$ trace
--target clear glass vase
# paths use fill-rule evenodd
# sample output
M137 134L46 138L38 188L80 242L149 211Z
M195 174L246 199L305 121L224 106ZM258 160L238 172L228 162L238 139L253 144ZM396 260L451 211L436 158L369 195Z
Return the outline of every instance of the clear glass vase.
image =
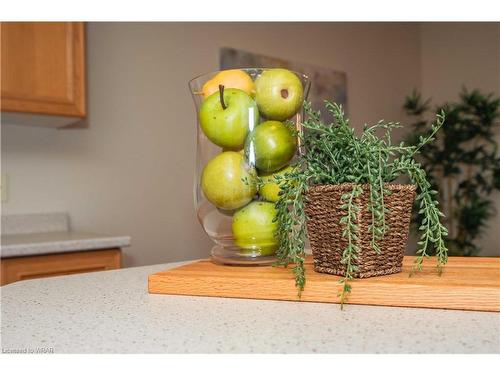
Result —
M278 198L279 187L273 177L277 173L282 175L289 171L288 167L298 153L298 140L303 112L303 102L307 97L310 84L307 76L281 68L249 68L219 71L198 76L189 82L197 113L197 142L196 173L194 191L197 216L206 233L216 243L211 252L212 259L215 263L238 265L264 265L273 263L279 244L276 232L277 224L274 220L276 212L274 206Z

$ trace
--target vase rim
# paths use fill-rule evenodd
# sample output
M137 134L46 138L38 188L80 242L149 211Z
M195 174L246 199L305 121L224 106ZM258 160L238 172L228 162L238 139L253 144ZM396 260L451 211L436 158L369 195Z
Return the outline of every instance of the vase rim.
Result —
M225 71L235 70L252 71L257 71L261 70L261 71L273 69L284 69L288 70L293 73L306 80L307 81L309 81L309 77L307 74L303 73L293 70L285 68L279 67L245 67L243 68L234 68L217 70L208 72L201 74L198 75L188 81L188 82L191 87L192 82L193 82L205 76L211 76L219 73Z

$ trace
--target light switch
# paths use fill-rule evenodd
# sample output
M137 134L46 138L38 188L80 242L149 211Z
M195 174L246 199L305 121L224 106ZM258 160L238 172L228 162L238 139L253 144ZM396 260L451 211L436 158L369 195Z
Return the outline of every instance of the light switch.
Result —
M7 202L8 198L8 185L7 174L2 173L1 176L1 183L0 187L1 193L1 201L3 202Z

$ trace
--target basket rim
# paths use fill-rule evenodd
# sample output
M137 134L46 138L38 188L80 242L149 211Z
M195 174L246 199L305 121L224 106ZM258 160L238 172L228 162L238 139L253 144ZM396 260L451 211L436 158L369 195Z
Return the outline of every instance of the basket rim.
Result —
M351 189L356 184L347 182L348 183L334 184L325 184L315 185L309 186L307 190L313 192L319 190L324 192L337 191L342 191L347 190L347 188ZM392 191L401 191L401 190L405 191L412 192L416 191L416 185L412 184L383 183L385 187ZM363 188L369 188L369 184L363 183L365 184L357 184Z

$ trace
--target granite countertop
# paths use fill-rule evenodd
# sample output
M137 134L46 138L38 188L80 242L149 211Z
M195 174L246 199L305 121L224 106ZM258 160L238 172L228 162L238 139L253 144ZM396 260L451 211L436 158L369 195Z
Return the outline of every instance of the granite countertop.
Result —
M36 233L3 235L1 238L1 257L3 258L57 253L114 248L128 246L130 245L130 237L126 236L109 236L95 233L73 232L66 232L63 231L59 232Z
M115 236L92 233L70 231L69 218L67 213L61 212L55 213L22 214L2 216L1 257L3 258L47 254L115 248L129 246L131 240L129 236Z
M334 304L182 296L150 295L147 291L147 275L185 263L167 264L17 282L1 288L2 298L2 352L44 350L56 353L496 353L500 352L500 314L496 313L410 308L401 308L348 305L343 312Z

